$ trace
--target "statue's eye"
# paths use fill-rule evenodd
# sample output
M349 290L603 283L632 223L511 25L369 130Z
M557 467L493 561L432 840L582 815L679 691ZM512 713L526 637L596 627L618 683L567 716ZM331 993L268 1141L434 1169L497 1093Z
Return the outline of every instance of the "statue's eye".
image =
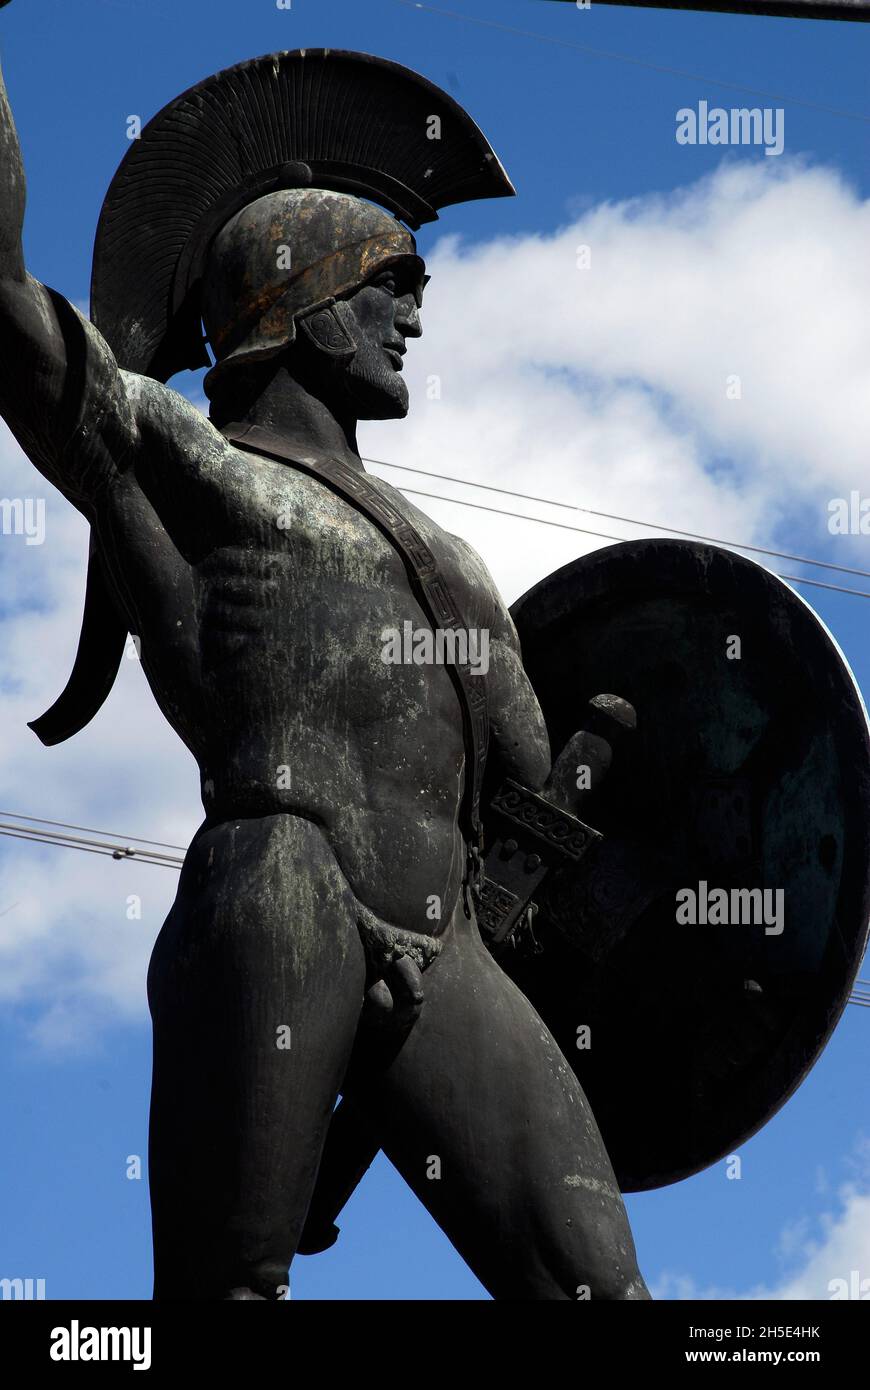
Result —
M384 289L391 294L395 296L397 289L397 282L395 276L391 274L384 274L375 281L376 287Z

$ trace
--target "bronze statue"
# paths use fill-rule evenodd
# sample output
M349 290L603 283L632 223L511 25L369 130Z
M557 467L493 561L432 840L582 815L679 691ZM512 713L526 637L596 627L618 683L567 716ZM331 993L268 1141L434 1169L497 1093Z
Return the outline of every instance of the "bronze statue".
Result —
M112 685L127 632L135 634L155 700L199 763L205 818L186 855L176 900L155 944L147 985L155 1033L150 1162L157 1299L281 1299L294 1255L330 1244L340 1205L381 1146L491 1293L506 1299L647 1299L619 1187L655 1186L703 1166L765 1119L822 1045L818 1028L783 1060L768 1034L762 1057L777 1056L752 1102L711 1136L688 1124L674 1147L656 1135L657 1071L662 1117L718 1100L690 1087L676 1098L653 1053L634 1061L649 1093L631 1147L620 1085L632 1067L592 1048L601 1107L609 1115L621 1171L616 1172L578 1076L589 1061L573 1038L588 1021L590 980L612 1006L629 998L616 965L637 924L648 956L650 907L673 901L673 872L708 862L658 838L665 875L631 867L622 823L637 854L655 796L631 792L652 748L648 708L682 697L617 660L575 671L596 583L556 576L515 610L546 696L544 712L522 661L516 627L479 556L363 468L356 441L357 420L402 418L409 406L401 365L408 339L420 337L424 272L411 231L451 202L514 192L483 135L454 100L406 68L364 55L324 50L268 55L209 78L167 106L135 140L109 191L97 233L91 322L25 271L20 247L25 185L5 91L0 108L1 411L29 457L92 524L88 595L76 668L62 697L33 727L47 744L71 736L94 716ZM689 574L701 548L652 541L642 560L617 558L606 585L625 609L621 575L643 568L643 585L689 584L723 610L763 572L730 555L723 592L712 560ZM851 853L848 920L830 989L840 991L859 947L856 900L866 893L866 834ZM202 327L216 359L206 379L210 419L164 383L177 369L207 364ZM745 1006L743 955L718 976L724 1029ZM644 963L649 995L668 991L654 953ZM728 873L729 819L719 817L716 865ZM852 769L868 762L851 707ZM754 729L761 734L769 685L758 679ZM554 669L534 645L550 624ZM759 1053L746 1044L742 1061L759 1071Z

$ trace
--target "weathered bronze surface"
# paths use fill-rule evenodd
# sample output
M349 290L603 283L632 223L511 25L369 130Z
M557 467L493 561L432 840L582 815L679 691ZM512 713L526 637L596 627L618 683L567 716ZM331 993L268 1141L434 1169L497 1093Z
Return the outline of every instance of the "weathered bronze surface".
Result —
M660 539L606 547L551 574L512 607L527 672L541 703L553 747L562 746L576 719L577 697L616 688L639 710L637 736L624 746L595 802L595 826L604 833L595 854L550 876L539 892L535 934L543 952L516 951L501 961L553 1031L588 1094L623 1191L650 1188L682 1179L736 1150L780 1108L813 1065L845 1006L867 945L870 893L870 738L862 698L835 642L805 602L777 577L745 557L694 542ZM760 921L675 923L675 894L702 884L731 893L782 889L782 931ZM575 1035L579 1024L590 1026L594 1045L579 1050Z
M155 945L147 987L155 1031L150 1166L157 1299L282 1298L302 1234L336 1097L342 1092L494 1296L512 1298L646 1298L618 1186L580 1086L539 1017L486 950L474 920L481 873L478 805L482 771L540 791L551 769L547 735L508 614L479 556L363 469L356 444L357 419L402 417L409 406L401 369L408 338L420 336L421 269L408 231L378 213L381 241L350 284L330 267L294 300L293 267L305 271L325 253L322 189L334 195L336 248L375 215L348 205L360 192L419 223L449 201L513 191L482 135L451 99L414 74L363 55L315 53L270 56L210 80L156 117L124 161L102 216L94 274L95 327L23 271L20 238L24 191L17 140L5 98L0 115L4 189L1 410L32 460L91 521L94 555L80 658L68 692L36 729L48 740L65 737L95 712L110 683L119 634L134 633L155 699L199 762L205 819L186 856L176 901ZM248 320L238 359L213 381L210 421L157 378L202 359L196 327L204 282L239 274L239 242L220 229L253 205L246 236L272 235L273 216L290 251L288 314L264 345ZM385 634L408 626L416 633L486 634L486 665L385 660ZM269 284L243 286L239 315L278 304ZM209 323L218 352L237 346L227 323ZM443 120L442 140L427 138L433 115ZM265 252L252 251L254 281Z
M64 695L33 727L47 744L70 736L95 715L112 684L125 634L135 634L153 696L200 766L204 820L185 857L176 900L155 944L147 982L155 1046L149 1156L157 1299L282 1299L293 1255L331 1243L336 1215L378 1148L382 1147L491 1293L500 1299L647 1299L613 1164L579 1077L594 1090L625 1181L667 1180L717 1155L721 1136L689 1148L682 1132L632 1146L618 1091L627 1069L611 1033L639 982L603 977L641 919L577 909L578 888L615 861L618 896L635 879L622 842L706 867L665 831L654 789L637 790L627 769L659 767L675 725L707 750L706 774L745 736L725 698L709 672L708 633L675 624L673 603L651 604L646 645L627 630L624 594L594 589L609 554L547 580L516 609L531 667L524 669L516 627L479 556L363 468L355 438L358 419L403 417L409 405L401 366L409 338L420 337L423 271L410 230L452 202L514 191L468 114L422 77L371 56L323 51L269 55L205 80L156 116L126 157L105 201L94 259L94 324L25 272L21 244L25 192L17 135L0 86L0 410L31 459L92 524L87 608L76 666ZM789 762L803 748L823 779L825 809L804 817L818 920L780 955L714 939L715 1007L727 1014L736 978L763 992L752 1016L797 1029L792 1062L774 1067L728 1133L754 1126L812 1058L835 1014L866 917L866 749L849 686L813 620L770 589L771 618L745 605L759 570L710 552L681 599L742 620L793 665L814 662L805 684L812 713L735 695ZM210 419L164 383L174 370L206 363L201 317L220 367L210 375ZM675 923L656 938L688 991L711 986L703 945L683 959ZM682 672L693 650L704 659L690 700L678 685L668 706L655 662L669 645ZM697 553L652 542L633 561L651 593L670 580L669 556ZM576 1063L571 1033L593 1013L603 1039L590 1070ZM740 1026L736 1045L761 1074L773 1048ZM664 1075L648 1115L677 1125ZM759 811L762 837L795 821L770 806ZM762 868L799 873L800 854L777 850ZM767 668L745 663L749 688L771 697ZM679 1074L690 1123L708 1104ZM664 787L675 797L694 784L688 774ZM841 960L828 964L837 912ZM698 1033L667 1038L691 1054ZM450 659L424 655L449 637Z

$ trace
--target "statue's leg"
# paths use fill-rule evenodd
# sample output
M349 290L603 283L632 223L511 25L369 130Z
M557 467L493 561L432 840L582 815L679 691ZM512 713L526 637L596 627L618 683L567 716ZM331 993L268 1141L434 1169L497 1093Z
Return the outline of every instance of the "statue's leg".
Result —
M187 855L175 904L155 944L149 975L149 999L154 1025L154 1066L151 1115L150 1172L155 1258L155 1299L208 1299L247 1296L279 1298L306 1214L324 1136L353 1042L365 986L365 961L356 921L354 899L321 832L305 819L282 815L242 819L202 831Z
M639 1272L625 1208L594 1118L579 1084L539 1016L488 954L473 923L459 909L445 932L443 952L423 976L425 998L420 1017L395 1057L355 1068L349 1090L375 1121L383 1149L492 1295L500 1299L642 1299L650 1297Z

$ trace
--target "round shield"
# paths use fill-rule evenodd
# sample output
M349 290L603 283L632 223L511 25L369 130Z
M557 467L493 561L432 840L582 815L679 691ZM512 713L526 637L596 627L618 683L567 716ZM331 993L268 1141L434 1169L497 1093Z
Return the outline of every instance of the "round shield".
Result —
M527 593L512 608L527 671L541 704L555 754L583 723L586 702L600 693L619 695L636 707L637 730L614 748L613 767L583 813L604 838L583 863L552 871L539 893L533 937L499 959L548 1024L586 1091L623 1191L649 1189L682 1179L730 1153L770 1118L806 1076L842 1012L866 945L870 900L870 742L864 703L835 641L807 604L773 574L732 552L684 541L655 539L610 546L563 567Z

